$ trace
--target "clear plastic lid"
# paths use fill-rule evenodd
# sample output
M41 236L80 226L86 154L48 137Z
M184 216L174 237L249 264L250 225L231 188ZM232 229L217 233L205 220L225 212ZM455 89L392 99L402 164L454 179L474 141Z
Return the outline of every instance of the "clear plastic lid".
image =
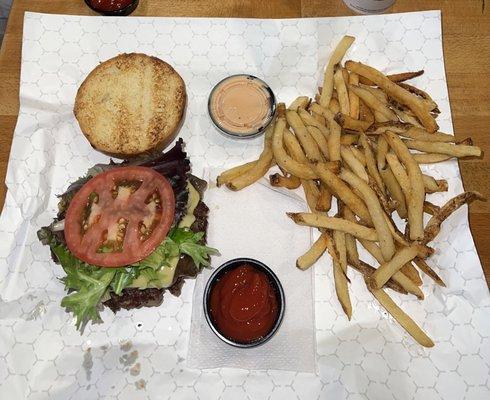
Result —
M276 108L276 102L275 97L270 87L262 80L254 76L246 74L240 74L227 77L218 83L213 89L210 94L208 104L208 109L211 119L220 132L228 136L240 139L256 137L263 133L274 117Z

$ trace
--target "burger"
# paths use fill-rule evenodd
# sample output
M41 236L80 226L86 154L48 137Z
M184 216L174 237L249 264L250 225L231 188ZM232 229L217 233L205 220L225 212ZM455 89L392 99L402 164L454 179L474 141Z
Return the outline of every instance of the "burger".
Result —
M193 278L205 267L209 266L210 255L219 253L206 245L206 236L208 208L203 201L206 182L190 174L190 165L181 139L167 152L119 163L99 164L90 169L84 177L71 184L64 193L59 196L58 213L52 224L38 230L38 236L42 243L50 247L53 260L62 266L65 275L61 279L68 293L61 301L61 306L74 314L77 328L82 331L87 323L100 321L100 310L105 306L116 312L122 308L127 309L156 306L162 303L165 290L178 297L185 278Z
M194 278L203 268L210 265L210 256L219 252L205 245L208 209L202 199L207 183L192 175L183 140L179 139L172 148L164 152L163 148L176 136L183 117L185 105L185 87L181 78L171 66L159 59L141 54L123 54L101 64L92 71L82 84L77 94L74 112L82 132L95 149L124 160L96 165L88 170L85 176L70 184L64 193L59 196L58 212L52 223L37 232L42 243L50 247L52 259L62 267L64 274L61 278L67 292L60 305L75 316L77 329L83 331L88 322L101 322L100 311L106 306L114 312L123 309L158 306L162 303L165 290L178 297L185 278Z

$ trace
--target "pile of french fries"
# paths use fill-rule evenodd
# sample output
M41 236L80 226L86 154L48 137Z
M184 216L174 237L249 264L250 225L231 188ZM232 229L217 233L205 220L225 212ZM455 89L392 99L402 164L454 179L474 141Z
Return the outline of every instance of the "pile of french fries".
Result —
M264 149L258 160L235 167L219 175L216 183L238 191L255 182L267 173L271 166L277 165L282 172L270 175L270 185L290 189L303 188L310 213L287 213L296 224L318 228L321 234L309 250L297 259L297 267L302 270L310 268L326 250L332 258L335 289L340 303L349 320L353 314L349 291L348 266L362 274L367 288L379 302L417 342L426 347L433 347L433 341L391 298L385 288L423 300L421 272L440 286L446 285L425 260L435 251L428 245L436 236L443 221L464 204L483 199L478 192L465 192L439 207L426 200L426 194L448 190L447 181L435 179L421 171L420 164L438 163L453 158L480 157L483 152L468 139L458 143L452 135L439 132L436 118L439 113L438 106L427 93L404 82L420 75L423 71L386 75L372 67L353 61L341 62L355 38L346 35L336 47L325 69L323 85L313 101L307 96L299 96L287 109L283 103L278 104L276 118L265 134ZM378 266L370 265L358 258L358 243L377 260ZM400 231L391 217L396 212L405 223L404 232ZM331 217L332 198L336 199L336 213ZM424 227L424 213L432 216Z

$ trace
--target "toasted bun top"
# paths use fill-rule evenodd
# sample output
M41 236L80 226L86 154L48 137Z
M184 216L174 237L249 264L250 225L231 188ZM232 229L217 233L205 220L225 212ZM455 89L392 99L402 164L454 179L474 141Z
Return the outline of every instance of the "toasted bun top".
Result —
M158 58L136 53L119 55L100 64L90 73L79 88L75 101L74 112L82 131L94 148L117 157L128 157L164 147L176 136L185 110L186 98L185 84L179 74L168 64Z

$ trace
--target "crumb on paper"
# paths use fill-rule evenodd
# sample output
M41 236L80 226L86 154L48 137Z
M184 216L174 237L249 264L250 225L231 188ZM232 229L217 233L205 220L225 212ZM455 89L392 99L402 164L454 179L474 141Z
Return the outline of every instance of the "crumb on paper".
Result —
M104 355L106 354L109 349L109 346L107 345L103 345L102 347L101 345L101 350L102 350Z
M46 311L46 307L43 301L41 299L34 307L28 315L26 319L28 321L35 320L42 316ZM34 299L35 299L35 296L29 295Z
M129 340L125 340L127 341L121 341L120 344L120 349L125 352L128 352L132 347L132 342Z
M140 374L141 370L141 365L138 361L130 370L130 374L133 376L136 376Z
M146 380L142 379L139 380L135 382L136 389L141 390L146 389Z
M134 364L139 355L137 350L135 350L131 352L132 353L122 355L119 359L120 364L121 364L126 367L128 367Z
M93 360L90 346L84 353L83 361L82 366L84 368L87 380L90 381L91 379L92 370L93 364Z

